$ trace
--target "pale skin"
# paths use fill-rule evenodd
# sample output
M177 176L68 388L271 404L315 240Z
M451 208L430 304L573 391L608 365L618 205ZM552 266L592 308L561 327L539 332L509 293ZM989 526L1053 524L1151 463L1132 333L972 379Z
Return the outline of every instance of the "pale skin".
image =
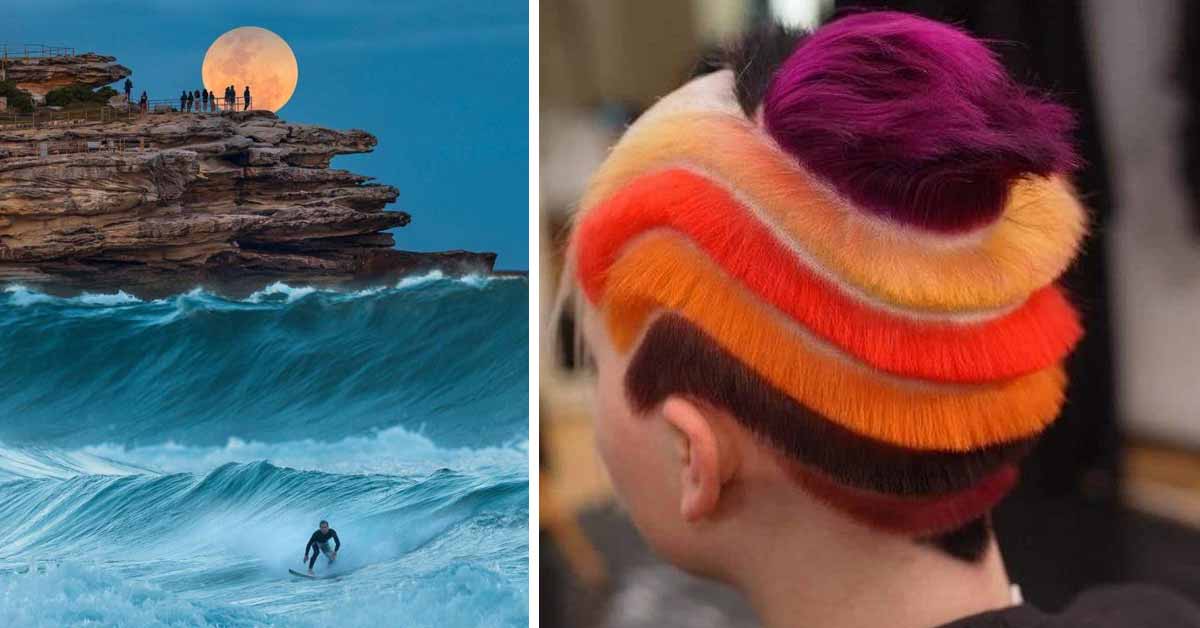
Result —
M926 628L1013 604L1009 584L994 538L979 563L957 560L935 548L860 525L803 492L765 447L727 413L687 397L671 397L647 415L636 414L627 401L622 382L629 358L616 352L595 310L583 311L583 333L599 371L595 391L596 443L623 507L654 551L684 570L723 582L744 593L767 628L877 628Z

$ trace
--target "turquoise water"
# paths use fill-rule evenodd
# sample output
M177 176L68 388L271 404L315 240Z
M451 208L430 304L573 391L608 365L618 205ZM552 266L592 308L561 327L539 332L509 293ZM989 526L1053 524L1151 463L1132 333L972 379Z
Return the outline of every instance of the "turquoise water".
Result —
M239 301L197 291L148 303L123 294L57 298L12 285L0 293L0 531L0 626L519 626L527 623L527 280L494 278L446 279L434 274L372 291L338 292L276 284ZM294 579L308 536L321 518L329 519L345 545L335 565L318 562L318 572L336 577L314 581Z

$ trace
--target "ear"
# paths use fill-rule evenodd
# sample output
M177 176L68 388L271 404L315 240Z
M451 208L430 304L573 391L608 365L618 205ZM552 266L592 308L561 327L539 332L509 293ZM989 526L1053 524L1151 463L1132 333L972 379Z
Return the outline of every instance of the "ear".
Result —
M721 469L721 450L714 425L703 409L687 399L672 396L663 404L662 415L678 436L681 487L680 506L681 515L688 521L697 521L712 514L716 509L720 497L723 480Z

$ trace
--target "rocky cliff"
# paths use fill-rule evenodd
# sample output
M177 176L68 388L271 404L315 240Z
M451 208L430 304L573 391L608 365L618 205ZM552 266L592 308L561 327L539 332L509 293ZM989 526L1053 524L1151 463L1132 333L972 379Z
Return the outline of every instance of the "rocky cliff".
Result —
M336 131L316 126L288 123L266 111L216 114L158 112L114 120L17 129L0 126L0 280L71 291L123 289L146 297L189 289L198 283L233 292L252 290L268 281L293 279L311 283L379 282L412 273L437 269L448 274L485 273L492 271L495 254L465 252L417 253L394 250L390 229L408 225L408 213L384 210L399 195L394 187L374 183L367 177L329 167L333 156L372 151L377 139L363 131Z
M23 57L8 57L0 70L3 74L0 79L14 81L18 88L28 92L40 102L48 92L59 87L74 85L84 85L90 87L99 87L127 77L133 73L130 69L116 63L116 58L90 53L77 55L21 58Z

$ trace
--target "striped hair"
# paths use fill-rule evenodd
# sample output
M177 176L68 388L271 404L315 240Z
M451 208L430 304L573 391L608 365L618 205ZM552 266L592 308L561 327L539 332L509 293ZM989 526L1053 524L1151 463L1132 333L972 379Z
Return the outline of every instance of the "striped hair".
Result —
M878 12L850 15L806 35L772 27L739 45L727 68L693 80L652 107L624 135L586 189L571 245L571 263L585 298L600 312L618 351L631 355L624 386L634 408L646 413L671 395L687 395L726 409L768 445L804 489L861 523L917 538L956 535L981 520L1016 482L1016 463L1060 411L1066 380L1062 363L1083 333L1076 312L1055 282L1071 262L1087 227L1087 215L1067 181L1077 161L1068 138L1073 118L1067 110L1011 81L988 48L958 29L906 14ZM957 554L973 559L982 550L982 541Z

